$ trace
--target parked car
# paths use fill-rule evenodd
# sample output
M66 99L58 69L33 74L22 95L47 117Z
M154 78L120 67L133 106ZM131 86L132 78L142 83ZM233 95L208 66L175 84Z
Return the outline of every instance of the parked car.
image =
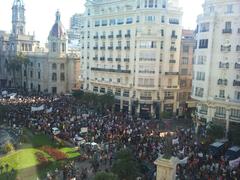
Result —
M78 146L82 145L86 143L86 140L84 138L77 136L76 135L73 139L75 144Z
M53 126L52 131L53 135L56 135L60 134L60 130L58 128L54 127Z
M236 159L240 157L240 147L238 146L234 146L230 147L226 152L225 155L225 159L228 160L232 160Z

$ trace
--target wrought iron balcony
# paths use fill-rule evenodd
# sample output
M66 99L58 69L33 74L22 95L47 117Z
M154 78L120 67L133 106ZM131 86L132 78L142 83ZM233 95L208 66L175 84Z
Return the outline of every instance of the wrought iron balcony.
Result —
M125 38L130 38L131 36L131 34L127 34L126 33Z
M122 49L121 46L117 46L116 48L117 50L121 50Z
M170 49L170 51L176 51L177 50L176 47L171 46Z
M121 62L121 58L116 58L116 61Z
M113 46L109 46L108 48L109 50L113 50Z
M233 81L233 86L240 86L240 81L236 80Z
M105 57L100 57L100 61L105 61Z
M105 50L106 48L107 47L103 46L99 48L102 50Z
M125 46L124 49L126 50L130 50L130 46Z
M95 39L96 39L100 38L97 36L92 37Z
M98 46L93 47L94 50L97 50L98 48Z
M177 35L173 34L171 36L172 39L177 39Z
M128 58L124 58L124 62L129 62L131 60Z
M119 34L115 36L118 38L122 38L122 34Z
M101 39L106 39L106 37L107 36L103 35L102 34Z
M221 45L221 51L224 52L230 52L231 50L231 45L227 46Z
M165 72L165 75L179 75L179 72Z
M112 39L113 37L113 35L110 35L107 37Z
M176 60L169 60L169 63L176 63Z
M113 58L108 58L108 61L113 61Z
M231 34L232 33L232 29L229 28L229 29L226 28L222 30L222 33L225 34Z
M91 68L91 70L96 71L110 72L119 73L126 73L130 74L132 72L129 70L125 70L111 69L97 68Z

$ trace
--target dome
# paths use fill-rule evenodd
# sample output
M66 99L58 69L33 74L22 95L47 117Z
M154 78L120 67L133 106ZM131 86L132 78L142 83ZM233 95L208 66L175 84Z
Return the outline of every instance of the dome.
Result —
M60 19L61 15L60 17L60 13L58 10L56 13L56 20L49 34L49 38L50 37L60 38L65 36L65 31Z

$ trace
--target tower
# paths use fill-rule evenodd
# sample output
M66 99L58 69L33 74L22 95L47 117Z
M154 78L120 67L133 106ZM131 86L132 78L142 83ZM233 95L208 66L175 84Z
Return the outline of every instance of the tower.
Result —
M25 10L23 0L14 0L14 2L12 8L12 33L17 35L20 34L25 34Z
M54 24L49 34L48 40L49 52L52 54L59 54L59 55L67 53L66 52L67 47L66 49L67 36L65 32L64 28L61 22L61 15L59 11L57 11L56 14L56 19Z

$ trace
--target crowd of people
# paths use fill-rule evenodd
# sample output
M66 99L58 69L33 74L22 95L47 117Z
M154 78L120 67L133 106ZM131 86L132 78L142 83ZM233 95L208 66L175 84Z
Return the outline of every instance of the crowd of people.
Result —
M91 159L96 159L93 164L94 173L98 171L99 166L110 167L112 166L116 153L123 148L130 148L138 161L149 165L149 171L142 174L142 179L155 179L156 173L154 162L160 155L167 154L180 158L180 162L177 166L177 171L176 178L180 180L190 179L217 180L240 179L240 166L233 168L229 167L229 162L222 157L218 158L214 158L208 154L207 146L195 138L195 131L192 129L177 129L160 137L162 132L154 121L134 120L131 115L126 114L114 113L107 111L104 113L97 113L71 96L20 96L13 99L8 99L4 98L0 99L0 103L7 107L6 118L10 125L16 124L29 127L53 136L52 132L52 128L57 128L61 131L58 136L66 141L73 143L76 136L81 136L87 142L93 142L98 145L98 149L87 149L86 156ZM205 129L203 128L200 134L203 138L207 138ZM44 109L33 111L31 107L39 107L44 105ZM82 173L82 178L87 178L86 169ZM81 133L82 128L87 129L87 132Z

